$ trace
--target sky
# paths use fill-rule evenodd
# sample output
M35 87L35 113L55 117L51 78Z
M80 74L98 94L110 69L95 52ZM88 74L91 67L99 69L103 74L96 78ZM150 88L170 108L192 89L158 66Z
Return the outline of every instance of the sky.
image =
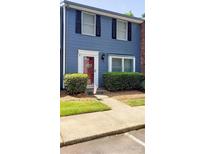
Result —
M70 0L70 1L87 5L112 11L120 13L124 13L123 14L130 11L131 10L135 17L141 17L142 14L145 13L144 10L144 0Z

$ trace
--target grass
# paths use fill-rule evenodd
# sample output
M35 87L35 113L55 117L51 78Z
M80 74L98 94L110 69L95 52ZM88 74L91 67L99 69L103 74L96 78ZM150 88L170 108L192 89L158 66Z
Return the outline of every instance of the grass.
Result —
M66 116L79 114L86 113L101 111L103 111L110 110L111 108L104 104L99 101L95 100L88 100L72 101L62 101L61 99L60 104L60 116Z
M129 105L132 106L141 106L145 105L145 99L143 98L139 98L137 99L129 99L125 102Z

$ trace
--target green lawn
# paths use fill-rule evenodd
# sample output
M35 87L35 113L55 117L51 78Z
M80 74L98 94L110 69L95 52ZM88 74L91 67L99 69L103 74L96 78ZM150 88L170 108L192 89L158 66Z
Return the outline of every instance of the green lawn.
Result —
M143 98L139 98L141 99L130 99L127 101L126 102L128 105L133 106L143 106L145 103L145 99Z
M104 104L99 101L95 100L87 100L83 101L85 100L77 101L62 101L61 99L60 104L60 116L66 116L78 114L93 112L102 111L110 110L111 108Z

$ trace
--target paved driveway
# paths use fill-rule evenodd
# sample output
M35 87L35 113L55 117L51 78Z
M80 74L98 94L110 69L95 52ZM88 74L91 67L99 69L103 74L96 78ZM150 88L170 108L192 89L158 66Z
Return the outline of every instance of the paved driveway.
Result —
M61 148L61 154L143 154L145 153L145 149L144 145L145 141L144 133L144 129L139 129L141 130L137 130L122 134L113 136L106 137L85 142L73 145L67 146Z

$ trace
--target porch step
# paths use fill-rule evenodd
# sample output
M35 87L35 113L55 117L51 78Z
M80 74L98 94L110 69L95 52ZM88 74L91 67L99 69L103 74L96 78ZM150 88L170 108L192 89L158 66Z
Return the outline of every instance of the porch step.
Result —
M96 94L104 94L106 90L102 88L98 88L96 92ZM86 91L87 94L90 95L95 95L93 94L94 88L88 88Z

